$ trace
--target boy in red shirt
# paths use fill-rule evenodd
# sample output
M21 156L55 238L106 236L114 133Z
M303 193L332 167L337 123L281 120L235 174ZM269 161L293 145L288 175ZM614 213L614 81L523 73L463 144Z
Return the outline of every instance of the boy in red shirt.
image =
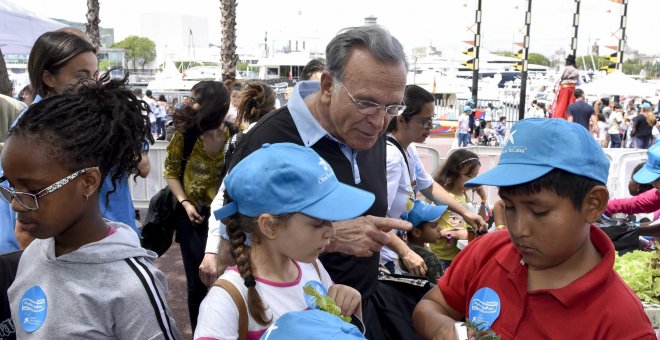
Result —
M499 187L499 195L504 202L507 231L496 231L471 242L455 259L452 266L416 307L413 317L415 328L423 338L456 339L455 322L465 318L484 329L489 328L504 339L656 339L649 320L636 296L614 271L614 247L605 234L590 224L597 220L605 209L609 195L606 186L610 163L595 139L582 126L559 119L526 119L514 125L496 167L466 183L473 186L490 185Z

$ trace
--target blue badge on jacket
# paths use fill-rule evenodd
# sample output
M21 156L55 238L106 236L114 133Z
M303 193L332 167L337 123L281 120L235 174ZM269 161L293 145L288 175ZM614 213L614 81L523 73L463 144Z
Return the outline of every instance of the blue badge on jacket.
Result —
M18 308L18 316L19 322L25 332L32 333L41 327L45 321L47 313L47 299L43 290L38 286L31 286L24 294L20 301Z
M328 293L325 287L319 282L314 280L310 280L303 285L303 287L310 286L316 291L319 296L327 296ZM304 298L309 309L317 309L319 308L316 302L316 298L314 296L304 293Z
M470 301L470 306L468 312L468 317L473 324L478 325L479 330L486 330L491 327L500 314L501 306L500 299L497 293L493 289L486 287L479 289L472 297Z

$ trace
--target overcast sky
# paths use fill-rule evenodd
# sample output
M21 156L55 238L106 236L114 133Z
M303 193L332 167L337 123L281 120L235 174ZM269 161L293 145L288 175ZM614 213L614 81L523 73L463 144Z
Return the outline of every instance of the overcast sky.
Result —
M413 47L433 45L441 49L463 49L462 40L473 40L473 34L467 28L473 24L477 0L276 0L238 0L237 26L239 46L250 48L262 42L266 31L272 36L292 34L319 37L324 45L342 27L362 25L366 16L373 15L403 43L409 53ZM140 14L180 13L208 18L210 42L220 43L220 0L101 0L101 26L114 28L116 42L136 32ZM572 33L572 8L575 0L533 0L530 45L530 52L538 52L549 56L560 48L569 50ZM483 0L482 46L490 50L512 50L514 42L521 41L527 0ZM601 46L618 44L612 33L619 29L621 5L605 0L581 0L578 54L584 54L597 38ZM629 0L627 33L629 47L648 54L660 54L660 45L656 39L660 34L660 0ZM40 15L85 23L86 0L11 0ZM609 53L609 50L601 48L601 54Z

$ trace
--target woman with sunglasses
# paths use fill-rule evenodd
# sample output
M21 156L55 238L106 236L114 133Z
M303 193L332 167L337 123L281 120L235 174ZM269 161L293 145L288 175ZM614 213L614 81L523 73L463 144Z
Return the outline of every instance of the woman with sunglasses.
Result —
M8 187L0 187L0 197L11 205L23 230L36 238L25 250L20 260L15 280L8 291L13 321L18 339L176 339L180 337L166 303L167 284L165 277L152 263L156 255L143 249L136 233L126 224L104 220L99 205L101 184L107 176L116 184L124 173L136 173L141 158L142 146L149 136L149 124L142 112L147 105L126 88L127 78L112 81L105 73L98 82L90 79L81 81L76 85L77 93L51 96L30 107L11 129L0 158Z
M424 89L416 85L408 85L405 90L404 101L406 107L403 112L391 120L387 129L387 162L388 208L387 217L404 218L413 207L417 192L421 192L428 199L439 204L447 204L449 208L457 212L464 217L466 222L478 228L486 227L485 221L478 215L472 212L451 197L444 188L434 182L430 174L425 170L415 147L414 143L422 143L429 137L433 124L435 101L433 95ZM392 272L399 272L398 263L399 258L407 271L415 275L424 276L427 268L422 258L411 250L401 238L391 237L390 242L381 252L381 263Z

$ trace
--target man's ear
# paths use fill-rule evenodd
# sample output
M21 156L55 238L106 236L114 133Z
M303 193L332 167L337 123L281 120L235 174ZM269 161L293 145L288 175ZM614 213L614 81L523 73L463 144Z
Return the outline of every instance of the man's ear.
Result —
M101 185L101 174L99 168L94 168L89 170L84 174L84 178L82 182L83 190L83 196L87 198L91 196L98 191Z
M325 105L329 105L331 101L332 96L332 92L335 91L334 84L334 78L332 74L328 70L324 70L321 75L320 82L321 103Z
M593 223L599 219L607 207L607 205L609 198L609 193L607 187L600 185L598 185L589 190L585 196L583 203L582 210L586 219L587 223Z
M267 239L271 239L272 240L277 238L277 234L279 221L272 215L266 213L260 215L257 220L258 227L260 231L262 236Z

